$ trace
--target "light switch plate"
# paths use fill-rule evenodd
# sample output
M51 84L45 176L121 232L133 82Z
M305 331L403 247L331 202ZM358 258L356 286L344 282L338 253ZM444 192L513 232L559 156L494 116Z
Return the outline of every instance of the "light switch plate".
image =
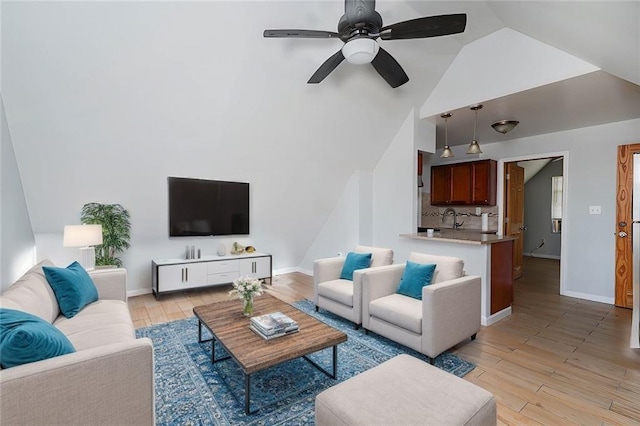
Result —
M597 214L597 215L601 214L601 206L589 206L589 214L593 214L591 215Z
M482 214L482 210L481 207L476 207L475 212L476 215L480 215Z

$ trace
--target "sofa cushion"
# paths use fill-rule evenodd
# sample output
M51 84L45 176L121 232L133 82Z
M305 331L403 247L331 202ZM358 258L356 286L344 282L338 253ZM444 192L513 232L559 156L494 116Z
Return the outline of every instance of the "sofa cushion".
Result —
M349 252L347 255L341 272L340 279L347 280L352 280L354 271L357 270L369 268L371 264L371 259L372 253L361 253Z
M8 368L75 352L75 348L64 334L50 323L37 316L22 311L4 308L0 308L0 365L4 368Z
M98 292L96 287L86 270L76 260L66 268L62 268L47 266L43 267L44 273L56 296L60 310L65 317L71 318L75 315L88 304L98 300Z
M436 264L436 267L432 283L433 284L442 282L462 277L464 274L463 267L464 269L464 262L461 258L446 256L438 256L412 252L409 257L409 260L417 263L426 264Z
M396 293L417 299L422 301L422 288L427 285L431 284L436 266L435 264L429 264L425 265L408 261L407 260L406 265L397 290Z
M135 332L126 302L115 300L100 300L88 305L72 318L61 316L53 324L66 335L78 351L119 342L124 342L135 338Z
M371 262L370 267L377 267L381 266L390 265L393 263L393 257L394 255L393 250L390 249L364 246L359 245L354 248L354 252L359 253L372 253L372 258Z
M0 297L0 306L11 309L23 311L34 315L41 318L49 323L53 323L60 313L59 307L54 293L47 281L42 268L44 266L54 266L49 260L44 260L34 266L5 291Z
M398 294L392 294L372 301L369 306L370 316L375 317L389 323L418 334L422 334L422 301L413 298Z
M353 307L353 282L350 280L338 279L320 283L318 286L318 295L338 302L346 306Z

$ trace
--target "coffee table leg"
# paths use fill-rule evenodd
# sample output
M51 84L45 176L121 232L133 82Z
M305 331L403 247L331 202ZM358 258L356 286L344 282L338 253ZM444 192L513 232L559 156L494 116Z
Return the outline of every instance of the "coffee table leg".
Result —
M245 402L244 400L245 408L245 414L248 415L252 414L250 410L250 374L245 374Z
M337 345L334 345L333 348L333 373L332 378L335 379L337 378L337 372L338 356Z

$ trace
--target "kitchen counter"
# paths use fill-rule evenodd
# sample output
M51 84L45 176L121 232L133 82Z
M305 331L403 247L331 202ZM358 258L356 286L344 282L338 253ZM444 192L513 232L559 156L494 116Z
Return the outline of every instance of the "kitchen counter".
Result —
M433 236L428 236L426 232L422 232L409 234L400 234L400 237L409 238L419 240L427 240L437 242L443 242L480 245L483 244L491 244L515 240L515 237L505 236L499 236L495 234L489 234L478 231L442 230L434 232Z

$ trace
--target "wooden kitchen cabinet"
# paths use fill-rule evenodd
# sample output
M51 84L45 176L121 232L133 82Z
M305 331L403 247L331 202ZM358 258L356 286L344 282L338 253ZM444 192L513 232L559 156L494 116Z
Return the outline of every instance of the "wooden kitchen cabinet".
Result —
M441 165L431 167L431 205L496 205L496 160L481 160L479 161Z
M472 177L473 181L472 186L472 191L471 204L476 205L487 205L492 206L496 205L496 188L497 162L494 160L483 160L472 162Z

